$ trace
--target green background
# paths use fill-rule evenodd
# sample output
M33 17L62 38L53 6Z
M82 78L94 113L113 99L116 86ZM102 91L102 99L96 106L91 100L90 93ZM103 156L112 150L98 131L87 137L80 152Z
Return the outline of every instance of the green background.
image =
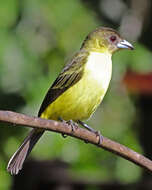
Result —
M62 0L58 1L50 0L26 0L22 1L12 0L0 0L0 97L0 108L36 116L42 101L48 89L59 73L66 62L80 47L87 34L99 26L108 26L104 19L97 18L96 13L79 0ZM144 153L140 145L138 139L138 134L133 126L136 113L135 107L122 82L122 79L127 68L144 73L151 70L152 53L139 42L132 42L135 47L135 51L120 51L113 56L113 77L108 91L103 102L93 116L87 123L94 128L101 131L102 134L127 146L140 153ZM141 175L142 170L137 166L113 154L97 148L94 146L70 137L64 139L58 134L46 132L30 155L38 160L46 160L59 159L71 164L70 171L74 179L89 180L95 182L101 181L105 182L116 181L123 183L133 183L138 181ZM0 132L0 189L10 189L12 182L12 178L6 170L7 164L11 156L16 150L28 132L28 129L19 127L11 127L1 123ZM114 29L118 29L117 24Z

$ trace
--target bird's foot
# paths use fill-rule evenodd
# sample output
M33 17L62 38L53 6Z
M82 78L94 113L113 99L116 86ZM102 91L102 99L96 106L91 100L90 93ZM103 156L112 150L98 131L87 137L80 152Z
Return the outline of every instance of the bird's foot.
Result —
M73 133L76 129L77 131L78 125L78 124L72 120L69 120L65 122L67 123L67 124L71 126L72 131Z
M73 132L78 128L78 124L72 120L70 120L66 121L61 118L59 118L59 122L60 121L71 126L71 131ZM63 132L62 135L62 137L66 138L67 136L67 134L66 136Z
M94 135L95 133L97 137L99 137L98 145L99 143L99 145L102 144L103 138L100 132L101 131L97 131L95 130L85 123L79 120L78 119L78 123L85 128L90 131L94 133ZM87 141L84 142L89 143Z
M98 145L102 144L103 140L103 136L101 135L100 131L95 131L96 137L99 137L98 144Z

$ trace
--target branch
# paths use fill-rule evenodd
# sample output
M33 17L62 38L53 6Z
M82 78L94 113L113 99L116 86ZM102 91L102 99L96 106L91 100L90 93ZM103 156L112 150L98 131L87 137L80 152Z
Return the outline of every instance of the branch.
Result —
M69 135L70 136L86 141L99 147L109 151L126 159L152 172L152 161L140 154L124 146L105 137L103 137L103 139L102 144L98 145L99 138L93 133L85 129L79 127L77 128L73 131L71 130L71 126L65 123L63 123L51 120L42 119L37 117L33 117L22 114L9 111L0 111L0 121L3 122L15 125L19 125L29 127L43 129L50 131L56 132Z

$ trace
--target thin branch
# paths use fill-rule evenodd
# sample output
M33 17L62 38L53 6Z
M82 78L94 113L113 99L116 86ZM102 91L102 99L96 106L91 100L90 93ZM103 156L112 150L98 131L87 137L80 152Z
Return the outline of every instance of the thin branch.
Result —
M99 147L114 153L144 168L152 172L152 161L140 154L124 146L105 137L103 137L103 139L102 144L98 145L99 138L93 133L85 129L79 127L77 128L73 131L71 130L71 126L67 124L51 120L42 119L37 117L33 117L18 113L10 111L0 111L0 120L1 122L5 122L14 125L10 125L13 126L17 125L35 128L43 129L69 135L70 136L86 141Z

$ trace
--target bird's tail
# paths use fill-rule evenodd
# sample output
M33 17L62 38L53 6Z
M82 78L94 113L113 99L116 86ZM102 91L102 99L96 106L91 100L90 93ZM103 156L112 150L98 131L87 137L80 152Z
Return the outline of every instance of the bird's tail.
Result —
M42 135L44 132L43 130L39 131L41 130L33 129L29 134L24 140L20 147L19 148L13 155L10 160L8 164L7 169L10 173L15 175L18 174L18 173L22 168L24 162L26 158L29 154L36 143Z

